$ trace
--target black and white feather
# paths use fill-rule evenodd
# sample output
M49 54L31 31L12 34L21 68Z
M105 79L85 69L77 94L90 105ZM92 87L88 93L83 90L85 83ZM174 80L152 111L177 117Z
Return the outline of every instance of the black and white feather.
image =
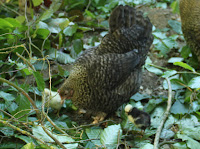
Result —
M150 126L151 122L150 116L149 114L134 107L130 104L128 104L127 106L126 104L125 111L130 122L131 122L137 127L143 130L144 130L148 127Z

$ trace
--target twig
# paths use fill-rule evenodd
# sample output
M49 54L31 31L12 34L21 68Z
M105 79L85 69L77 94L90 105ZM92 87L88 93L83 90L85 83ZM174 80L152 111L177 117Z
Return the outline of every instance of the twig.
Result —
M22 122L17 120L15 117L5 111L1 109L0 110L0 111L7 115L11 117L12 118L6 121L8 122L12 120L12 119L16 122L22 124L25 128L26 126L26 130L27 128L30 132L32 130L26 125Z
M3 2L0 1L0 3L4 8L5 6L5 9L13 12L20 16L21 16L21 14L13 9L11 9L11 8L6 6Z
M154 149L158 149L158 145L161 132L165 122L168 117L170 110L172 102L172 90L170 80L167 78L165 78L168 84L168 99L167 108L164 114L164 116L163 116L159 126L157 130L156 135L154 141Z
M0 120L0 124L1 122L2 124L12 128L13 129L19 132L32 138L45 145L49 147L50 149L50 146L43 141L44 140L39 139L28 132L17 127L13 125L6 121Z
M38 119L40 119L40 111L39 110L32 99L24 90L13 83L5 79L0 77L0 82L4 82L12 86L22 93L30 102L35 110L37 115Z
M120 144L120 138L121 140L120 135L120 129L118 132L118 138L117 145L116 149L118 149Z
M30 53L29 57L32 58L32 52L31 43L32 43L30 35L30 26L27 15L27 5L28 1L26 0L25 3L25 18L27 25L28 29L27 32L27 36L29 40L29 47Z
M36 71L33 65L25 58L17 52L16 51L16 55L22 59L25 63L29 65L30 68L34 71Z
M67 144L80 143L82 143L88 141L97 140L101 140L99 139L85 139L87 140L83 140L71 142L66 142ZM64 143L65 143L65 142L64 142Z
M46 119L47 117L47 119L52 125L55 129L64 134L68 136L69 136L67 133L60 128L50 119L48 115L47 115Z
M159 146L162 146L166 144L174 144L178 142L172 141L165 141L160 143L159 142Z
M172 70L170 69L156 65L152 64L148 64L148 65L156 68L161 69L168 71Z
M85 127L95 126L106 122L112 122L117 123L112 120L104 120L106 121L102 121L98 123L94 124L81 125L81 126L71 128L67 128L66 131L70 130L77 129Z
M45 127L42 127L45 132L46 132L48 136L52 138L61 148L66 149L66 147L58 140L50 133L47 131Z

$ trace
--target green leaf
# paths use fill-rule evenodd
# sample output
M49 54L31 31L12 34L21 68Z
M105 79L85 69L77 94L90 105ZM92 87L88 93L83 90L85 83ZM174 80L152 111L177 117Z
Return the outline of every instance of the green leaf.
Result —
M173 105L172 105L171 109L171 113L176 114L183 114L181 115L188 113L189 111L189 107L190 107L187 103L187 105L182 103L178 100L177 99Z
M12 18L5 18L5 20L9 22L11 24L12 24L13 27L21 27L21 23L16 19Z
M77 39L73 41L73 49L76 53L78 55L83 49L83 44L82 40L78 39Z
M43 78L41 74L37 71L35 72L33 72L34 77L36 81L38 89L41 91L43 91L45 87L45 83Z
M184 134L177 134L177 137L183 140L184 141L186 141L187 146L192 149L199 149L200 145L200 143L197 141L191 138Z
M157 2L156 5L157 8L161 8L166 9L167 8L167 4L165 3Z
M15 137L20 139L27 143L29 143L33 142L33 139L27 136L21 135L15 135Z
M21 148L22 149L35 149L35 146L33 142L29 143L28 143Z
M137 93L133 95L130 99L134 99L135 101L139 101L145 99L152 97L151 96L143 94Z
M68 54L64 53L60 51L58 51L55 49L51 49L49 50L48 50L46 54L49 55L48 59L52 59L55 60L55 58L58 62L63 63L65 64L74 62L76 60L74 59Z
M200 76L196 77L194 77L188 84L189 87L193 89L195 89L200 88Z
M54 0L49 9L48 9L40 16L39 20L46 20L50 18L53 14L55 12L60 8L61 4L62 4L60 0Z
M180 127L181 130L179 131L181 131L186 128L190 127L194 127L193 128L198 126L199 128L200 124L200 123L198 119L195 115L190 114L190 116L186 117L182 117L182 119L180 119L174 123L177 124L182 127Z
M191 53L191 51L190 47L186 45L187 46L183 46L181 50L181 56L184 58L188 58L190 53Z
M59 24L59 26L61 29L62 30L63 30L68 26L70 22L68 18L64 18L67 19L63 22Z
M87 10L85 10L85 13L93 19L96 19L96 17L91 11Z
M198 127L188 127L181 130L181 133L185 134L193 139L198 140L200 140L199 134L200 130L200 129L199 125Z
M1 127L0 132L4 134L5 136L9 137L14 135L14 130L12 128L8 127Z
M178 1L175 1L171 3L170 7L172 8L173 12L174 13L178 13L179 11L179 6Z
M142 147L139 148L141 149L153 149L153 145L149 143L148 143Z
M179 34L182 34L181 23L175 20L169 20L168 23L170 26L170 28L171 26L173 30Z
M183 62L174 62L173 64L184 68L189 70L193 72L195 72L195 69L187 64Z
M151 66L147 64L145 64L145 67L148 71L158 75L162 75L163 73L163 71L162 70L155 67Z
M168 64L169 63L182 62L184 59L181 57L172 57L168 60Z
M64 29L63 32L66 36L72 36L75 32L76 34L77 28L78 30L78 26L76 23L75 25L69 26Z
M101 146L102 145L100 141L100 136L101 132L102 134L102 129L94 127L93 127L89 129L86 129L86 133L89 139L99 139L99 140L91 140L91 142L92 142L96 145Z
M148 114L149 113L156 107L158 107L156 106L166 101L162 99L152 99L150 100L149 101L145 107L146 107L145 110Z
M71 137L59 135L60 134L56 134L51 131L48 130L50 129L49 127L47 131L52 135L59 141L67 148L71 148L73 149L77 148L78 144L79 143L69 144L66 142L70 142L74 142L74 141ZM39 139L40 139L46 142L54 142L54 140L46 134L46 133L41 126L34 126L36 127L32 127L32 129L33 135Z
M55 18L57 19L52 19L47 23L48 25L48 30L52 33L58 33L63 29L64 29L65 26L68 26L69 22L70 21L66 18ZM45 25L45 24L40 22L40 26L42 26L46 28Z
M37 29L36 34L37 34L39 38L44 39L45 39L49 36L50 32L49 30L45 29L44 29L40 28L42 29Z
M174 70L169 70L171 71L167 71L163 73L162 77L165 78L170 77L176 74L178 72Z
M32 0L34 7L39 6L43 1L44 0Z
M4 99L6 101L13 101L15 98L12 94L1 91L0 92L0 97Z
M175 149L188 149L188 148L185 142L178 142L174 144L172 144L174 148Z
M10 28L14 26L9 22L4 19L0 18L0 23L1 21L0 25L0 29L2 29L9 28L10 26Z
M181 84L186 84L184 82L179 79L171 79L170 82L171 82L171 86L172 90L176 90L185 88L186 87ZM164 89L168 89L168 85L165 79L163 82L163 85Z
M12 149L16 148L16 146L19 148L23 147L24 144L13 142L6 141L6 143L1 143L0 146L1 149Z
M31 106L30 102L24 95L20 94L16 99L17 100L15 100L18 105L17 109L12 112L13 115L14 113L16 118L22 117L19 119L21 120L26 120L26 119L28 116L28 114L31 110L30 106Z
M108 146L112 146L112 148L117 146L118 142L118 138L120 141L122 134L122 130L120 124L116 125L113 125L109 126L106 128L104 130L101 134L100 136L100 140L102 144Z
M89 27L79 26L78 25L78 29L82 30L83 31L91 31L93 29Z

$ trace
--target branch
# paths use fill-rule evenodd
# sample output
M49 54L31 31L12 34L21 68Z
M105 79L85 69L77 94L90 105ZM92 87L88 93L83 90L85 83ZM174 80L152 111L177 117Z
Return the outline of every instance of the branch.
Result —
M61 148L66 149L66 147L59 141L50 133L47 131L45 127L42 127L44 131L48 134L48 136L52 138Z
M39 110L32 99L24 90L13 83L8 81L8 80L5 79L0 77L0 82L4 82L12 86L22 93L30 102L35 110L37 115L38 119L40 119L40 111Z
M32 138L45 145L49 147L50 149L50 146L43 141L44 140L39 139L28 132L24 130L22 130L22 129L15 126L6 121L0 120L0 124L1 122L2 124L12 128L13 129L19 132Z
M163 116L159 126L157 130L154 142L154 149L158 149L158 145L161 132L165 122L168 117L168 115L169 115L172 102L172 92L170 80L167 78L165 78L168 84L168 99L167 108L164 114L164 116Z

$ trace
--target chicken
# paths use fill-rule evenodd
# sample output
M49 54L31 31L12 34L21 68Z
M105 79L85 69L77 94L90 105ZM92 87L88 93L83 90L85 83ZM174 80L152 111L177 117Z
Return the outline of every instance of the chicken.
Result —
M185 39L187 43L191 48L192 52L192 54L196 56L198 60L199 63L200 61L200 0L180 0L179 6L180 8L180 13L182 25L182 29Z
M125 111L130 122L131 122L137 127L143 130L144 130L148 127L149 127L151 123L150 116L149 114L136 108L129 104L127 106L126 104Z
M42 97L45 103L45 107L50 107L56 110L58 111L56 112L59 112L63 105L62 101L61 103L61 98L57 92L51 91L49 89L45 88L43 92L43 96Z
M93 115L95 121L102 120L107 116L115 112L119 106L129 101L130 97L138 91L141 83L142 73L141 68L145 62L147 54L151 45L153 40L152 29L152 25L147 17L143 17L142 12L136 11L133 7L120 5L113 10L109 19L109 32L102 40L100 46L85 50L79 58L77 58L74 64L69 76L58 91L62 100L67 99L71 99L74 105L79 108L85 110Z

